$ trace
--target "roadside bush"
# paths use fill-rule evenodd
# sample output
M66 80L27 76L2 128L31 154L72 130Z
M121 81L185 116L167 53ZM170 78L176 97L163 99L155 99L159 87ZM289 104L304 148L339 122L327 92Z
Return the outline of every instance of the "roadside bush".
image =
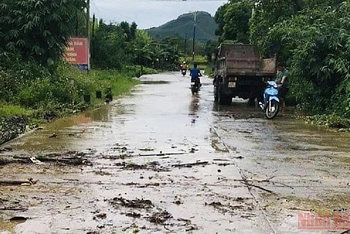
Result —
M330 114L335 113L346 118L350 118L350 36L349 32L350 26L349 22L350 6L350 2L345 1L335 7L317 7L305 10L287 20L275 24L273 28L269 31L265 44L271 51L277 48L277 57L279 60L286 61L289 66L291 87L291 92L290 92L303 110L313 114Z
M328 126L334 128L350 128L350 120L345 118L340 117L340 116L333 113L334 114L326 115L316 115L307 117L306 120L307 122L312 124L323 125Z
M19 81L25 82L29 80L32 80L38 77L45 77L50 75L50 71L48 67L45 67L40 64L34 60L33 59L29 59L25 61L17 54L15 53L9 53L3 52L1 53L0 54L0 70L6 70L6 71L11 73L16 76ZM57 68L55 66L53 66L49 68L53 71Z
M47 79L42 79L38 78L30 83L27 87L23 87L23 88L19 93L17 99L18 103L26 107L37 108L43 103L47 102L47 101L52 99L51 86L50 81Z
M36 79L45 77L49 78L51 76L49 70L32 60L26 61L22 61L16 54L4 53L0 53L0 100L7 102L14 102L17 96L24 86L25 88L32 83Z
M90 72L88 73L84 71L80 71L80 70L70 65L65 64L61 64L57 69L54 75L55 75L54 79L57 84L58 88L55 89L55 96L59 96L58 100L59 102L73 105L77 104L82 101L82 95L93 92L96 88L97 84L91 77Z
M20 83L16 76L6 71L2 70L0 70L0 79L1 83L0 88L0 100L7 102L9 102L13 100L14 94L15 96L18 92Z
M36 68L35 63L27 62L23 62L5 70L0 70L0 102L7 103L6 108L12 108L11 114L5 112L4 108L0 109L0 116L17 115L22 113L22 107L25 110L31 110L32 117L37 118L51 119L60 116L65 113L70 113L87 108L90 104L84 102L83 95L87 94L91 94L91 106L101 103L105 100L97 100L95 94L98 90L105 94L107 89L111 88L113 95L117 96L129 91L132 86L137 84L137 80L130 78L135 76L139 71L140 67L132 66L125 68L125 72L111 70L103 71L95 70L87 72L81 71L74 67L65 63L61 63L51 72L47 69L39 66ZM157 73L155 69L144 68L143 73Z
M50 73L47 69L43 68L39 72L39 68L29 63L24 63L17 66L17 68L23 67L24 70L14 68L10 73L0 72L0 75L7 78L2 80L4 85L1 85L0 94L6 94L1 96L4 101L16 103L25 107L34 109L51 107L52 108L59 108L76 104L81 101L81 97L84 90L88 90L90 86L86 80L81 78L84 75L79 71L69 65L61 64L54 72Z

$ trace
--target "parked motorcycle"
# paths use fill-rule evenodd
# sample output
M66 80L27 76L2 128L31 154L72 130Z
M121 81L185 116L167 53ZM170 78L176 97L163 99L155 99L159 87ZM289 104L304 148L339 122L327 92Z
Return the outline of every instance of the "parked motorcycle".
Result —
M277 115L279 111L280 103L278 95L278 87L276 82L274 81L267 81L267 86L265 90L263 95L264 99L264 103L260 102L259 103L259 104L261 108L265 113L265 117L268 119L272 119L277 116Z
M181 69L181 73L184 77L186 74L186 69Z

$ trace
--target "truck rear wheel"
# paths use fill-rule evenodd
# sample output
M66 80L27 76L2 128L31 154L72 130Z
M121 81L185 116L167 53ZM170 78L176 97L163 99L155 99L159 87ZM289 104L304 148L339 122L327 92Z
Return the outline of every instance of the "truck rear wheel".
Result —
M252 91L249 96L248 102L248 106L255 106L256 104L255 99L258 99L257 101L259 101L258 97L259 97L259 95L257 91Z
M217 102L218 102L218 98L219 100L218 95L218 90L219 88L218 87L220 86L216 85L214 87L214 101Z
M222 91L223 90L219 88L218 91L218 103L221 105L231 105L232 101L232 97L223 93Z
M248 102L248 106L255 106L255 98L249 98Z
M231 105L232 103L232 97L226 95L222 95L220 98L219 103L221 105Z

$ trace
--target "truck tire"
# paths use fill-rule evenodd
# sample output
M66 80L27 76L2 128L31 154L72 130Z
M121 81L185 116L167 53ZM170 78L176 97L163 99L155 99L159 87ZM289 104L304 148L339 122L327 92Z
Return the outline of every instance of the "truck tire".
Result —
M248 102L248 106L255 106L256 102L255 101L256 98L258 98L258 93L256 91L252 91L249 96Z
M219 85L216 84L214 87L214 102L218 102L218 98L219 100L218 95L218 91L219 87L218 89Z
M232 97L223 93L221 88L219 88L218 91L218 101L219 105L231 105L232 101Z
M255 98L249 98L248 102L248 106L255 106Z
M232 97L231 97L227 95L222 95L220 99L220 100L219 104L222 105L231 105L232 103Z

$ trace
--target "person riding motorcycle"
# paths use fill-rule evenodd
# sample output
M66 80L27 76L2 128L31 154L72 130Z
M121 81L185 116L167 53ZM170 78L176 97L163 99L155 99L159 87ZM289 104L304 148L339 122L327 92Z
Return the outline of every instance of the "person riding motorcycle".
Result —
M187 70L187 68L188 68L186 63L184 60L183 62L180 66L182 72L182 70Z
M186 62L184 61L180 66L180 71L183 76L185 76L188 68Z
M196 63L194 63L194 67L190 69L191 82L194 82L198 83L198 86L201 87L200 78L198 77L202 76L200 69L198 68Z

